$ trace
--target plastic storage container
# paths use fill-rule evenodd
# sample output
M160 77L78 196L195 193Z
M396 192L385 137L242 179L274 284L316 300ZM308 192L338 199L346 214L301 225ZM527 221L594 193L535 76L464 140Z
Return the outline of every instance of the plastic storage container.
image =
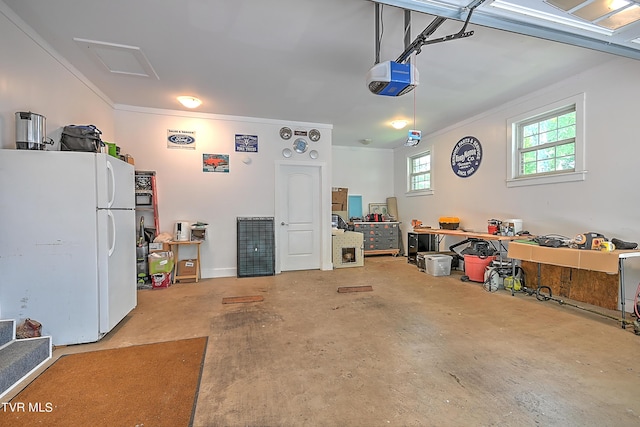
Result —
M439 224L441 229L450 229L454 230L459 228L460 223L460 219L457 217L440 217L439 220Z
M418 253L416 256L416 264L419 271L424 272L426 271L426 261L425 257L429 255L422 253Z
M426 272L433 276L446 276L450 275L451 269L452 260L452 256L448 255L435 254L425 256L426 264Z
M113 157L118 157L117 150L116 151L117 145L114 143L104 141L105 145L108 147L107 149L108 154Z

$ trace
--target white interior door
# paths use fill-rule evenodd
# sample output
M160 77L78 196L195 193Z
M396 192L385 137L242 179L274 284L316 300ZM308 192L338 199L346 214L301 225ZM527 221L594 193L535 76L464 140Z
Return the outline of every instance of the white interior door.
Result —
M275 224L278 235L279 247L278 252L281 271L319 269L321 265L321 190L320 167L312 165L280 165L278 181L278 219Z

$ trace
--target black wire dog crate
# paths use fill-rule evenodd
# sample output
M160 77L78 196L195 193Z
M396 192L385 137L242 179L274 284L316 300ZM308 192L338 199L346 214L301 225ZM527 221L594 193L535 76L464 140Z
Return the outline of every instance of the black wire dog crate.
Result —
M237 217L237 277L246 277L269 276L275 274L274 217Z

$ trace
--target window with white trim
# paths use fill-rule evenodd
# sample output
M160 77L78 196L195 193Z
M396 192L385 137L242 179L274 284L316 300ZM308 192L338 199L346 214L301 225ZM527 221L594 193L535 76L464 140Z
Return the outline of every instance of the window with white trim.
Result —
M408 158L408 193L423 193L431 190L431 152L427 151Z
M584 96L579 95L541 108L508 120L507 126L510 131L509 176L507 182L507 186L513 186L584 180Z
M576 117L575 104L567 108L549 113L518 124L517 129L519 171L518 176L527 176L575 171L575 149Z

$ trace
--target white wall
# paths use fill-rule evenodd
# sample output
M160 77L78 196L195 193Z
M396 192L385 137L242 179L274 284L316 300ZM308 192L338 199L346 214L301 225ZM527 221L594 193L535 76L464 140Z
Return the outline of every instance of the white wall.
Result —
M116 142L135 159L136 170L154 170L157 177L160 231L172 233L176 221L202 221L209 224L206 242L201 245L202 271L203 277L217 277L236 275L236 218L251 216L274 216L276 162L290 162L323 163L326 167L328 184L331 176L331 125L302 123L164 110L117 106L115 111L116 127ZM294 153L288 160L281 155L284 148L292 148L293 137L287 141L280 139L279 131L284 125L296 130L318 129L322 136L318 142L310 142L309 150L318 150L318 159L311 159L308 152L304 154ZM167 148L167 129L196 131L196 150ZM203 154L229 154L229 172L202 172ZM234 151L235 134L258 135L258 152L248 154ZM195 249L187 247L180 250L180 258L195 256ZM327 223L329 227L330 193L327 188ZM330 265L330 240L324 255Z
M525 229L538 234L558 233L570 236L584 231L597 231L609 236L640 242L640 226L637 220L640 204L636 195L637 159L640 153L635 125L640 88L636 80L640 72L640 61L618 58L546 89L439 132L429 134L423 129L423 142L414 149L402 147L391 151L372 148L331 147L331 140L322 136L319 162L327 162L332 187L348 187L351 194L362 194L365 212L369 203L384 202L388 196L397 196L400 219L406 226L414 217L436 227L438 216L460 216L464 227L483 231L489 218L523 218ZM47 136L58 142L62 126L69 124L93 124L102 129L104 140L117 142L125 152L135 156L137 169L158 170L161 227L169 231L176 220L202 220L212 224L210 240L203 249L205 276L229 275L235 267L235 216L273 215L275 161L282 160L281 151L286 145L278 136L277 130L286 123L265 120L178 115L174 112L153 112L123 108L114 111L111 101L51 49L1 2L0 3L0 129L0 148L15 148L15 111L31 111L47 117ZM505 121L509 117L581 92L586 93L587 178L583 182L511 188L505 186L507 145ZM406 197L406 157L425 147L432 147L434 195L425 197ZM481 141L485 153L480 170L469 179L457 178L450 169L449 158L456 142L465 135L473 135ZM200 143L196 151L166 149L166 129L175 127L196 129ZM246 165L232 150L234 133L258 134L261 153ZM231 154L231 172L227 174L201 172L202 152ZM629 283L638 283L640 269L631 261Z
M0 55L3 59L0 71L0 148L15 148L15 112L28 110L47 117L47 135L59 144L62 128L69 124L93 124L103 131L103 140L115 142L121 147L121 153L134 155L137 170L157 170L158 178L161 231L171 231L176 220L197 220L210 223L208 241L202 245L203 277L235 275L236 257L236 216L274 216L275 180L276 161L285 161L281 153L283 148L292 146L293 139L284 142L277 133L282 126L308 129L314 127L322 132L321 140L310 145L319 152L319 158L315 160L295 154L289 160L322 164L327 176L322 178L327 190L325 215L329 226L331 173L331 125L274 121L159 110L146 110L133 107L114 106L111 101L60 56L42 39L0 1ZM167 129L197 130L198 146L196 151L168 149L166 145ZM202 173L202 153L230 154L231 169L229 173ZM234 153L234 137L236 133L259 135L259 154L247 155ZM330 237L324 236L322 268L331 268ZM252 161L247 164L241 162L245 156ZM55 176L49 181L42 184L55 184ZM192 255L183 249L186 256Z
M58 144L63 126L70 124L94 124L103 132L105 139L109 140L114 135L113 108L108 99L84 78L64 60L52 53L46 42L29 29L4 3L0 1L0 56L2 63L0 70L0 148L15 148L15 113L21 111L29 111L46 116L46 134Z
M553 86L436 133L424 136L420 145L412 149L401 147L394 151L395 185L401 219L406 223L413 218L422 220L424 224L437 227L439 216L459 216L462 227L478 231L486 231L488 219L522 218L525 229L535 234L559 234L571 237L579 233L591 231L599 232L610 238L640 242L640 200L637 195L640 146L636 128L640 95L640 61L623 58L616 58L611 61L567 79ZM506 164L508 146L506 120L514 116L580 93L586 94L586 181L508 188ZM432 166L434 195L406 198L406 157L428 147L433 149ZM468 134L480 140L483 150L483 159L478 171L469 178L459 178L451 170L450 157L456 142ZM640 276L638 263L630 259L627 277L627 309ZM447 247L455 241L444 241Z
M349 147L333 146L332 151L332 166L333 170L332 187L348 188L348 195L362 195L363 214L368 213L369 203L386 203L386 198L394 196L393 166L394 152L390 149L381 149L366 147Z

